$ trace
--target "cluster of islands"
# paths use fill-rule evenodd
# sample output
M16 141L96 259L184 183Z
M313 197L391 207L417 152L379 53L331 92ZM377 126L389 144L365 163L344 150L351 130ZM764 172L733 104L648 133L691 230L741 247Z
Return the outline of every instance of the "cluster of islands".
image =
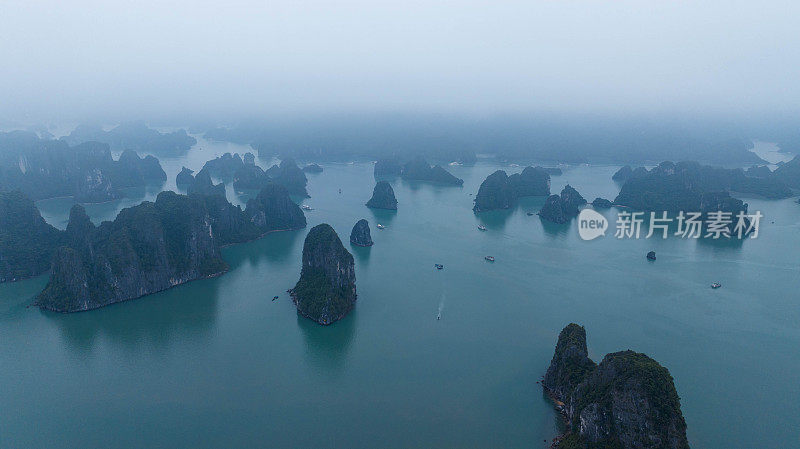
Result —
M96 203L120 198L124 189L167 180L158 158L151 155L140 157L139 152L170 154L187 150L196 142L183 130L165 134L137 124L110 129L79 127L62 140L44 137L28 132L0 133L0 282L10 282L50 273L48 282L33 302L38 308L61 313L83 312L155 293L194 280L222 275L229 269L220 248L253 240L275 231L295 231L307 227L305 213L290 196L308 197L306 173L322 173L324 168L314 162L301 168L290 156L265 170L257 165L254 153L226 154L206 162L197 173L183 166L175 181L181 193L163 190L155 199L122 210L114 220L94 225L81 204L73 205L65 231L56 229L44 220L33 201L71 195L77 203ZM585 329L572 323L560 333L553 359L541 383L567 423L567 431L553 445L558 448L687 448L686 427L673 381L667 369L643 354L625 351L606 355L599 364L588 358ZM744 169L721 168L694 162L663 162L651 168L623 166L612 178L621 185L616 199L596 198L590 203L570 184L557 193L551 192L551 176L562 175L556 167L526 166L517 174L498 169L482 182L474 198L474 213L513 208L522 197L544 197L539 219L564 225L584 207L602 208L620 207L643 211L696 211L706 215L712 211L747 212L748 205L733 195L738 193L769 198L790 198L800 186L800 157L772 169L763 164ZM356 262L332 226L324 223L309 229L304 241L300 279L288 290L299 314L325 326L343 318L356 306ZM375 184L371 193L364 191L365 208L398 210L398 202L391 184L393 178L459 187L464 183L441 165L432 165L421 155L405 158L394 155L379 158L374 165ZM364 247L374 245L368 220L355 216L349 243ZM232 183L235 189L258 192L242 207L227 201L224 183ZM111 150L121 152L115 160Z

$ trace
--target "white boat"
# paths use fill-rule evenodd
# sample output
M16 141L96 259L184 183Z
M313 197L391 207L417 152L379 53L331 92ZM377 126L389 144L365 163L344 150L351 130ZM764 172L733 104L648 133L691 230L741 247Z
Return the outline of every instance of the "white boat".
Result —
M304 210L305 210L309 211L314 210L308 205L303 204L302 206L301 204L301 208Z
M483 225L478 225L478 229L482 231L487 231L487 228Z
M385 229L385 226L381 224L377 224L377 228L380 229Z

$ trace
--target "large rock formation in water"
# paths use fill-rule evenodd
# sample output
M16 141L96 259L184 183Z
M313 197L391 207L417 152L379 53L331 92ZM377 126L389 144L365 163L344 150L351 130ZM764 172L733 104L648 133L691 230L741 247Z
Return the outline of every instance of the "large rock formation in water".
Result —
M213 177L224 180L232 180L237 171L244 167L245 165L241 157L238 153L226 153L221 156L206 162L201 170L207 172Z
M288 190L281 185L272 183L264 187L254 199L249 199L246 205L245 214L263 233L281 230L294 230L306 227L306 219L300 207L290 199Z
M612 207L613 203L605 198L597 197L592 203L593 208L598 209L607 209Z
M402 174L402 167L398 160L393 158L387 158L383 159L379 159L375 164L374 169L374 175L375 179L384 178L399 176Z
M255 190L259 190L265 187L269 184L279 184L283 186L288 190L290 194L308 197L309 196L306 189L307 179L304 173L292 159L286 158L278 165L274 165L265 171L254 164L243 164L237 168L232 177L233 181L233 185L236 190L243 190L248 189Z
M347 251L333 228L329 225L323 223L311 229L305 240L302 257L302 268L300 278L296 285L290 292L299 314L309 318L320 324L327 325L344 317L353 307L357 297L356 293L354 261L353 256Z
M463 185L463 180L454 176L439 165L434 166L430 166L425 159L421 157L417 157L404 165L402 172L402 178L406 180L424 181L442 184L453 185Z
M302 170L307 173L321 173L323 172L323 168L319 165L315 163L311 163L311 164L306 165Z
M44 221L32 200L19 191L0 192L0 283L20 280L41 274L50 269L50 261L55 250L62 242L62 233Z
M56 251L52 263L52 275L44 291L39 294L35 304L41 308L61 312L72 312L88 310L154 293L191 280L217 275L228 269L220 255L218 243L215 239L209 214L202 200L167 191L159 194L155 202L144 202L136 206L122 210L113 222L105 222L95 228L81 206L75 205L70 214L70 221L66 231L66 243Z
M271 167L267 172L272 181L285 187L290 194L308 197L309 196L306 189L307 179L305 175L292 158L284 158L278 166Z
M502 170L497 170L486 178L481 185L475 199L475 205L473 210L477 212L498 209L507 209L515 205L518 198L530 196L545 196L550 194L550 175L541 168L527 167L520 173L509 176Z
M668 370L646 355L628 350L606 355L598 366L588 358L585 331L581 326L570 324L560 334L553 358L542 383L545 389L554 400L567 422L567 433L556 448L598 448L643 449L649 448L688 449L686 426L680 407L680 400Z
M556 223L561 224L565 223L574 217L578 215L580 206L586 204L586 200L573 188L569 185L565 186L560 195L552 195L547 198L543 206L538 213L541 218Z
M627 179L613 203L639 210L658 211L697 211L686 207L696 207L701 194L711 192L738 192L757 195L774 199L792 197L792 192L785 181L778 173L780 168L771 175L766 177L747 176L742 169L728 169L702 165L696 162L685 162L673 163L666 160L649 171L640 167L633 173L640 173Z
M114 160L108 145L97 142L87 142L71 147L65 141L40 139L33 133L17 131L9 133L0 133L0 190L20 190L33 200L71 195L79 202L102 202L121 197L120 189L145 185L152 182L162 182L167 179L157 159L151 156L140 158L134 151L124 151L118 160Z
M92 141L107 143L114 150L131 150L161 154L174 155L184 153L197 143L196 139L190 136L182 129L167 133L162 133L154 129L148 128L144 122L128 122L120 125L108 131L104 131L100 126L84 125L79 126L63 139L71 145Z
M368 221L365 219L360 219L354 226L351 232L350 238L350 242L358 246L372 246L373 242L371 238L371 235Z
M475 203L473 209L476 212L499 209L507 209L512 207L516 201L514 191L509 183L509 179L505 171L501 170L497 170L486 178L481 184L475 199Z
M397 209L397 201L395 197L394 192L390 184L386 181L378 181L374 188L372 197L366 204L366 206L371 208L395 210Z

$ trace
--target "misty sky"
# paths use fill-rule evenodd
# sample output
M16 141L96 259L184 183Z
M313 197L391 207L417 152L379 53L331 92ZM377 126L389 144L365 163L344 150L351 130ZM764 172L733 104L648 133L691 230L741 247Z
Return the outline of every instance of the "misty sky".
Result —
M1 0L0 13L0 119L120 119L166 117L171 115L216 116L318 111L413 111L495 113L536 111L725 113L798 112L800 103L800 4L795 1L556 1L295 1L75 1Z

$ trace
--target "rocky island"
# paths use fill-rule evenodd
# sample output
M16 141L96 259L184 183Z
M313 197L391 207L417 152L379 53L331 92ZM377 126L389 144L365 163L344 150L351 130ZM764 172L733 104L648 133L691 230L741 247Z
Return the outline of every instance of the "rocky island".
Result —
M481 185L475 199L474 211L478 212L499 209L508 209L515 205L518 198L530 196L546 196L550 194L550 175L542 168L527 167L520 173L509 176L502 170L497 170L486 178Z
M249 220L259 227L261 234L281 230L294 230L304 228L306 224L306 218L299 206L291 200L288 190L281 185L273 183L263 188L255 198L247 201L245 213Z
M71 145L92 141L101 142L109 145L114 150L130 150L172 155L184 153L197 143L196 139L190 136L182 129L167 133L162 133L154 129L149 128L143 121L123 123L108 131L104 131L101 126L89 125L81 125L75 128L64 140Z
M743 169L729 169L704 165L691 161L674 163L666 160L649 171L640 166L635 171L636 175L628 178L623 185L619 195L613 203L644 210L680 210L668 208L691 201L691 196L698 197L701 193L716 192L737 192L757 195L771 199L780 199L792 196L791 183L791 176L782 175L778 172L788 164L784 164L770 175L763 177L747 175ZM642 207L646 203L650 205Z
M560 195L552 195L547 198L543 206L538 213L541 218L559 224L564 224L572 218L578 215L580 206L588 203L576 190L569 185L565 186Z
M286 158L278 165L274 165L265 171L254 164L243 164L237 167L230 178L233 180L233 185L236 190L259 190L270 184L279 184L283 186L288 190L290 194L307 197L309 196L306 189L307 179L304 173L291 158Z
M463 180L452 175L439 165L434 166L430 166L425 159L421 157L417 157L404 165L402 172L402 178L406 180L423 181L449 185L463 185Z
M220 256L219 246L213 235L210 217L201 200L167 191L159 194L155 202L144 202L136 206L122 210L113 222L104 222L98 228L93 225L80 205L75 205L71 211L64 245L57 249L53 257L51 277L46 287L37 297L35 303L40 308L60 312L86 311L153 293L193 280L218 275L227 270L227 266Z
M608 354L598 366L588 357L585 328L573 323L565 327L560 333L553 358L542 382L545 391L553 400L566 421L568 431L553 445L557 449L579 449L600 448L641 449L646 448L689 449L685 421L681 411L680 402L673 380L668 370L646 355L629 350Z
M367 207L379 209L397 210L397 201L395 197L394 192L390 184L386 181L378 181L374 188L372 197L366 204Z
M603 198L598 197L591 203L594 209L607 209L612 207L613 205L611 201Z
M302 266L300 278L295 287L289 291L299 314L313 320L322 325L327 325L344 317L354 306L357 298L356 291L354 261L353 257L344 247L335 231L330 225L323 223L312 228L305 239L302 256Z
M351 232L350 238L350 242L358 246L368 247L373 245L368 221L365 219L360 219L354 226Z
M0 192L0 283L15 281L39 275L50 269L50 261L55 250L63 241L63 233L45 222L33 201L22 193L18 191Z
M402 173L402 167L398 160L393 158L383 158L385 159L380 159L375 163L374 170L374 177L377 179L383 178L400 176Z
M41 139L34 133L18 131L0 134L0 190L19 190L34 200L71 195L79 202L102 202L120 198L122 188L145 186L150 183L164 183L166 176L157 159L152 156L141 158L133 151L124 151L118 160L114 160L107 143L88 142L70 147L64 140L53 140Z
M313 163L305 166L302 170L307 173L321 173L323 172L323 168L319 165L315 163Z

